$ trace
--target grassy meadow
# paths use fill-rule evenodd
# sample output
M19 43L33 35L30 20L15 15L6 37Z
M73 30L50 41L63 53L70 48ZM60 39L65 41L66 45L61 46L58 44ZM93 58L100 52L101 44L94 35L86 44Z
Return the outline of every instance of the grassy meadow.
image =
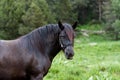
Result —
M75 43L75 55L73 60L66 60L63 53L61 53L55 57L55 58L47 76L43 79L46 80L119 80L120 78L120 42L105 42L82 44L78 41L76 42Z
M75 39L75 43L74 47L75 55L73 60L69 60L65 59L63 52L59 53L55 58L49 71L47 75L44 79L45 80L120 80L120 41L109 41L103 40L103 38L99 36L93 36L92 38L88 37L79 37Z

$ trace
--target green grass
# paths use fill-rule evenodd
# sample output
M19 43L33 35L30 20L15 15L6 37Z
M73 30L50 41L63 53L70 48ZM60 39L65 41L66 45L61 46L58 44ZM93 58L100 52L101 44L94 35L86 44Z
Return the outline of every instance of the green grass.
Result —
M81 25L77 27L77 30L85 29L88 30L99 30L103 29L103 26L99 24L90 24L92 25L88 24L86 25Z
M106 39L105 35L89 35L89 37L80 35L78 36L77 37L76 41L83 43L81 44L86 43L95 42L99 42L108 41L108 39Z
M80 43L82 42L78 40L80 39L76 39L75 42L75 46L74 51L75 49L75 55L73 60L66 60L63 53L58 53L60 54L56 56L54 60L50 70L49 71L47 75L44 79L45 80L120 80L120 44L119 40L118 42L113 41L103 42L91 43L90 42L84 43Z
M80 38L81 43L84 43L95 42L108 41L108 37L106 37L106 34L97 35L93 34L88 34L88 36L83 36L81 33L81 29L90 30L91 32L94 31L99 31L103 29L103 26L102 26L98 24L93 24L95 25L84 25L77 27L76 31L77 29L76 33L77 39L78 41Z

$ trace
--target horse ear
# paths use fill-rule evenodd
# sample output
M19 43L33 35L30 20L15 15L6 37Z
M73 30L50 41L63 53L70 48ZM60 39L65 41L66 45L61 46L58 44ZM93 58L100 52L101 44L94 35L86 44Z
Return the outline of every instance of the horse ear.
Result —
M77 20L72 26L74 30L76 28L78 23L77 24Z
M61 22L60 20L58 23L60 29L63 30L64 28L64 27Z

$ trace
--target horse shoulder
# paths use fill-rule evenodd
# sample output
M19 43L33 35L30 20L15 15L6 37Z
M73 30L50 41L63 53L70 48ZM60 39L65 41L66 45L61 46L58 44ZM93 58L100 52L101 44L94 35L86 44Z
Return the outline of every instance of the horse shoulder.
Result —
M51 65L51 61L48 58L49 58L43 55L40 55L39 57L37 56L38 57L34 56L31 58L30 64L31 66L28 66L31 67L30 69L30 73L34 73L34 74L30 74L35 77L38 76L39 74L41 74L44 76L46 75ZM32 67L31 67L32 66ZM28 69L29 69L29 68Z

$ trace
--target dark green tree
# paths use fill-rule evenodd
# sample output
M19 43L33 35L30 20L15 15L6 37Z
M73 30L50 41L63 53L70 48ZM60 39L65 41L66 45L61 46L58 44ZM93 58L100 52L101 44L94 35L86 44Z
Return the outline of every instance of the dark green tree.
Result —
M23 19L21 19L23 23L19 24L19 34L21 34L21 35L25 34L29 32L35 28L36 28L43 25L47 23L47 21L45 21L45 15L42 13L41 8L34 3L32 2L27 10L24 15L23 14L21 18Z
M57 6L56 4L56 11L55 9L56 14L56 18L57 22L58 20L62 20L64 22L73 22L74 20L74 12L72 10L72 5L70 1L71 0L58 0L57 4L56 2Z
M3 0L5 1L0 1L1 5L0 6L0 15L1 13L0 18L0 22L1 26L0 27L2 31L3 29L6 34L6 35L10 35L5 37L8 39L13 38L14 38L18 36L19 35L18 32L18 25L20 21L20 19L23 13L24 8L21 6L23 5L18 2L13 0Z
M103 20L104 19L105 28L108 38L116 40L119 40L120 38L119 34L120 32L120 14L119 16L120 13L119 8L120 10L120 5L119 7L120 1L118 0L106 0L104 3Z
M22 22L19 26L19 34L23 34L22 35L27 33L34 29L35 28L37 28L38 27L46 24L55 22L54 17L52 17L52 14L50 10L46 1L44 0L34 0L28 4L26 4L28 8L27 9L24 14L23 16L22 14L22 18L23 24Z
M46 24L55 22L54 17L52 17L52 14L46 1L47 0L1 0L0 3L0 31L1 37L5 39L11 39L16 38L16 37L27 33L35 28L37 28L38 27ZM2 35L3 34L7 37L3 37Z
M51 11L51 10L46 0L34 0L36 5L40 7L41 9L41 10L45 16L45 21L48 23L54 23L55 22L55 18Z
M113 12L112 12L115 17L114 18L114 22L112 24L113 29L114 27L115 33L114 31L115 37L114 36L115 40L120 40L120 0L111 0L112 4L112 8Z

